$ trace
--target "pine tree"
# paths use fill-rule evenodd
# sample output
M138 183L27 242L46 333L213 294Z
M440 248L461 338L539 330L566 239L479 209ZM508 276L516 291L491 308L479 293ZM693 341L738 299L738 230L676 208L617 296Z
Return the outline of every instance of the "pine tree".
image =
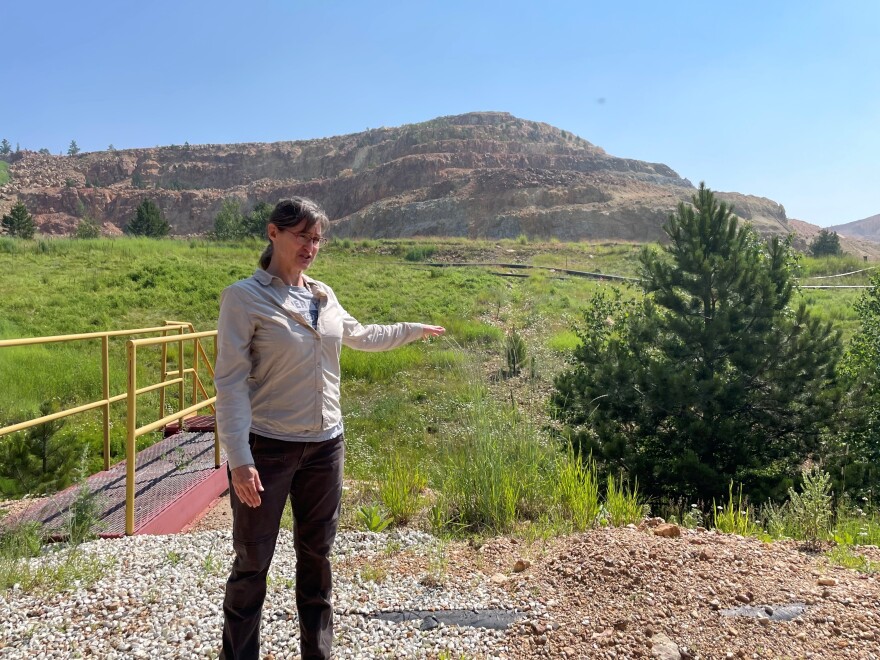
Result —
M66 419L56 419L4 437L0 439L0 495L19 496L29 493L48 493L63 489L75 482L78 478L88 450L86 441L75 434L62 434ZM60 411L58 402L50 401L40 405L40 416Z
M641 256L645 297L640 303L598 298L587 312L579 334L583 344L574 353L575 366L557 377L553 402L573 442L600 461L608 471L626 470L649 495L703 499L723 498L731 480L744 484L754 497L783 494L799 473L802 461L819 448L819 432L831 418L838 395L835 370L840 351L840 334L810 316L803 304L795 310L791 308L793 258L789 244L776 238L765 244L750 226L740 226L730 207L718 201L702 184L691 205L681 204L664 227L670 242L659 251L645 248Z
M137 208L135 217L125 228L125 233L138 236L160 237L167 236L170 231L170 226L167 222L158 206L149 199L144 199Z
M809 247L811 255L815 257L832 256L838 256L843 254L838 233L822 229L814 238L811 242Z
M77 144L75 140L71 140L67 153L70 156L74 156L76 155L81 151Z
M9 155L12 151L11 145L9 141L5 138L0 141L0 155Z
M32 239L36 231L36 224L33 218L25 206L23 202L18 202L12 208L9 214L5 215L0 222L3 230L11 236L26 239Z

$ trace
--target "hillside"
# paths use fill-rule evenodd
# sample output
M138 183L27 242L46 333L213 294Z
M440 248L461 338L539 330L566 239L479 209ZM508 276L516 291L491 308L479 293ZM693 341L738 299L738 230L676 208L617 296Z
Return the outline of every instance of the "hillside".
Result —
M871 241L880 241L880 213L866 218L848 223L833 226L828 228L829 230L836 231L839 235L844 236L863 239Z
M688 200L695 187L666 165L614 157L578 136L546 124L520 119L503 112L482 112L439 118L422 123L312 140L263 144L173 146L56 156L25 152L15 155L9 169L11 180L0 188L0 211L19 199L27 205L45 234L70 234L83 215L97 220L107 234L118 233L130 220L138 203L147 196L162 208L175 235L198 235L210 231L224 198L237 198L247 211L257 203L294 195L310 196L323 205L334 220L332 234L341 237L373 237L448 236L478 238L553 237L563 240L616 239L639 241L659 240L664 220L680 201ZM771 200L736 193L719 193L765 234L789 233L784 208Z
M875 238L865 237L842 233L839 228L827 227L828 231L837 231L843 252L860 258L864 257L871 261L880 259L880 241L880 231ZM788 226L795 236L795 247L805 251L813 239L823 228L794 218L788 220Z

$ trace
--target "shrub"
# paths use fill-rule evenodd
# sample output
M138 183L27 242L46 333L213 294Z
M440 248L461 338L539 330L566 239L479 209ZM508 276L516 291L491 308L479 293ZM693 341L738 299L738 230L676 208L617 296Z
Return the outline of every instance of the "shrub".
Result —
M75 235L76 239L92 239L100 237L100 228L97 223L91 218L87 216L81 219L76 228Z
M8 214L4 215L0 221L3 230L11 236L24 239L32 239L36 231L36 224L33 218L25 206L22 202L17 202L12 208Z
M815 257L836 256L843 254L838 234L835 232L823 229L814 237L809 246L810 254Z
M416 262L425 261L435 254L437 249L435 246L427 245L425 246L417 246L410 249L404 254L404 259L407 261Z
M125 228L125 233L131 235L137 236L160 237L167 236L170 231L170 226L158 206L149 199L144 199L137 208L135 217Z
M100 518L101 508L96 494L90 491L86 484L82 483L78 489L75 497L70 506L68 520L67 541L73 545L78 545L85 541L96 538L97 532L102 525Z
M789 488L789 499L787 504L792 526L797 530L796 537L804 541L807 547L817 550L822 541L827 539L830 535L833 512L830 475L815 468L802 471L802 493L797 493L793 488Z
M240 201L234 198L229 198L224 200L219 211L215 217L214 224L213 237L218 240L232 240L244 237L246 234L244 223L244 217L241 212Z
M748 225L741 225L731 208L702 185L689 206L682 202L664 227L669 240L660 250L645 248L641 255L644 299L636 303L596 296L584 314L571 366L555 378L554 406L581 453L592 453L602 471L622 467L651 496L707 501L723 496L721 483L743 483L755 499L782 495L780 484L797 477L804 459L821 449L820 432L832 422L839 398L836 369L841 349L840 332L815 318L803 304L793 306L795 257L788 242L774 238L767 243Z

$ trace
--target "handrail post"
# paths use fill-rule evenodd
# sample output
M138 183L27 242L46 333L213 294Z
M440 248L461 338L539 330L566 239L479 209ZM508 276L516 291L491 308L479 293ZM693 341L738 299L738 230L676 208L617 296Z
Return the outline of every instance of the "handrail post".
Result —
M194 405L198 403L198 387L200 383L200 380L198 372L199 366L199 352L200 340L196 339L193 342L193 371L192 394L191 404Z
M126 506L125 525L126 535L134 535L134 514L136 459L136 439L137 423L136 414L137 378L136 347L130 339L127 346L128 362L127 420L126 465Z
M184 354L183 327L180 327L178 332L181 338L178 344L178 378L182 379L178 386L178 411L182 410L186 407L185 402L185 383L183 379L185 378L184 369ZM184 425L184 416L182 415L178 420L179 428L182 432Z
M220 435L220 429L217 421L216 406L214 410L215 414L215 434L214 443L215 465L215 469L219 469L221 465L221 447L219 439ZM212 344L213 346L213 360L212 364L216 365L218 342L218 335L214 335ZM215 389L215 396L216 394L216 387Z
M102 406L103 414L103 448L104 470L109 470L110 466L110 400L109 359L109 336L105 334L102 338L102 395L106 403Z
M162 344L161 349L161 379L162 381L166 380L168 374L167 371L167 344ZM165 415L165 405L166 397L165 388L161 388L159 392L159 419ZM167 337L168 333L167 330L161 333L162 337Z

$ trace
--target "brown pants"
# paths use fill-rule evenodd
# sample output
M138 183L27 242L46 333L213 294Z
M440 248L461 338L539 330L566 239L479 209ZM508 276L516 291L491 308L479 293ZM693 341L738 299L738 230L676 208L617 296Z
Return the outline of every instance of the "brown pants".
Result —
M342 435L324 442L287 442L270 439L251 433L250 443L256 467L264 488L260 507L251 508L241 502L235 494L230 481L230 498L233 516L233 543L235 558L225 591L223 640L221 660L259 659L261 614L267 588L266 578L274 552L282 514L286 501L290 498L293 510L296 563L295 593L300 629L301 660L330 659L333 635L332 582L329 555L337 530L341 499L344 457L344 440Z

